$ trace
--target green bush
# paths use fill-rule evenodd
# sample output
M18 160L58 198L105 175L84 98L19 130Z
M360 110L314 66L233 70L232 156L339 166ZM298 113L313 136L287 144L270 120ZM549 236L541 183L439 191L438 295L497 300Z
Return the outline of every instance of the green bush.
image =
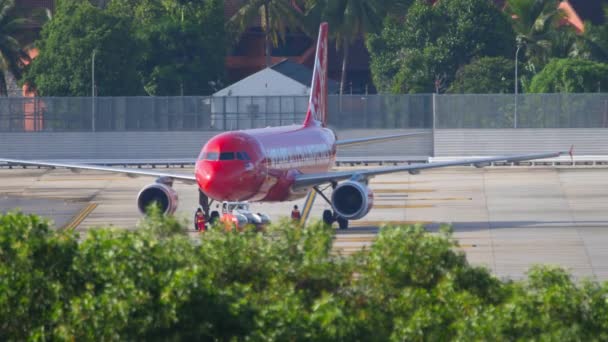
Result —
M40 218L17 213L0 216L0 340L176 340L199 339L235 340L511 340L519 339L570 340L608 340L608 286L591 282L575 283L564 271L554 268L534 268L525 282L501 282L484 269L470 266L462 252L458 252L450 233L429 234L421 227L383 227L371 248L348 257L332 252L333 230L319 222L301 230L287 221L271 227L264 234L251 231L225 233L220 229L208 231L195 240L185 233L185 224L153 214L138 230L96 229L81 237L71 232L53 230Z
M556 92L573 93L582 93L605 92L608 87L608 64L581 59L568 58L566 59L553 59L537 74L533 77L529 88L529 92L534 93L552 93Z

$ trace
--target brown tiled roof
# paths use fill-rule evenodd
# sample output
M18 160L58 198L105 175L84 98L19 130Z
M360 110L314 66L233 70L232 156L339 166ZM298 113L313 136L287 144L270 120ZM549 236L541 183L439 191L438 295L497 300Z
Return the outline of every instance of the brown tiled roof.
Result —
M561 25L568 25L574 28L578 34L584 32L584 24L582 20L576 11L568 1L562 1L558 6L565 14L566 18L562 21Z

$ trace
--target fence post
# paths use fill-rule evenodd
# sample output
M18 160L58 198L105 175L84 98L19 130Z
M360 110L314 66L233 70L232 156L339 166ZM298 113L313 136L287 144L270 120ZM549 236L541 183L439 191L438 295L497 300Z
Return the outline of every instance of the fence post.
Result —
M226 130L227 121L226 114L227 116L226 101L226 97L228 96L222 96L223 102L223 111L222 109L223 123L222 130Z
M292 112L292 123L295 123L296 121L296 96L292 96L293 111ZM281 124L282 126L282 123Z
M240 96L236 96L236 130L239 130L241 116L240 109Z
M369 95L366 94L363 98L364 104L364 126L365 128L369 128L369 122L368 111L368 107Z
M268 127L267 123L269 114L270 114L269 106L268 97L264 97L264 110L265 108L264 122L263 127Z
M436 98L437 94L433 92L432 97L432 139L431 143L432 151L432 156L434 157L436 156L435 145L436 125Z
M250 119L251 123L251 128L255 128L255 111L253 108L253 96L251 96L250 99L250 104L248 110L248 111L250 114L251 118Z

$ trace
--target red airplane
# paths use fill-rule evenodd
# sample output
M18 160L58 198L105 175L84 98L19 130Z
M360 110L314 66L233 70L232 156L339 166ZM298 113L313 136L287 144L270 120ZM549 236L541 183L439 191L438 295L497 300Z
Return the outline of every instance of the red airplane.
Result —
M7 159L0 160L9 164L30 165L115 172L136 176L147 176L158 177L157 181L141 190L137 199L138 208L143 212L150 203L157 202L165 213L170 214L176 210L178 196L172 186L174 180L197 184L199 191L199 204L208 220L216 220L220 213L210 211L210 200L221 201L280 202L304 197L309 191L316 191L334 208L323 213L323 220L330 224L337 220L341 228L348 228L348 220L362 219L373 207L373 193L368 186L369 179L377 175L406 171L414 175L425 169L463 165L485 166L493 162L511 162L556 157L569 152L558 152L484 158L378 168L332 172L338 147L398 139L425 133L401 134L339 141L333 131L327 127L327 45L328 23L321 23L319 31L308 110L303 124L299 125L225 132L214 137L205 144L196 162L194 175L189 175L88 165ZM334 188L330 199L325 197L317 187L323 184L329 184Z

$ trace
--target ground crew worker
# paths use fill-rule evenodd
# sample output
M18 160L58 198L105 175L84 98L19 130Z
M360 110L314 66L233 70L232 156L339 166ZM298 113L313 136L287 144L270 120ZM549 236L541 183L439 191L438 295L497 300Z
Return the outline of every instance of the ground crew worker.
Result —
M198 231L203 231L206 229L205 224L206 223L205 216L201 208L198 208L195 214L195 229Z
M301 218L301 214L299 210L297 205L294 205L294 207L291 213L291 217L293 221L295 221L299 222Z

